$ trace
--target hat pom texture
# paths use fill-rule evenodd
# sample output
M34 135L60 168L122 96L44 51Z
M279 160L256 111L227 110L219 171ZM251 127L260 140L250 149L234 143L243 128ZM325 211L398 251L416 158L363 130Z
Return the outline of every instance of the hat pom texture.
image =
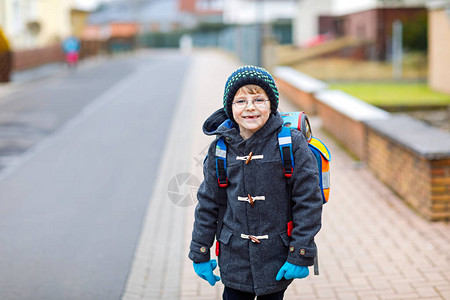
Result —
M275 114L277 110L279 101L279 94L274 79L268 71L260 67L248 65L241 67L232 73L226 82L223 101L224 109L228 117L234 122L232 111L232 102L237 91L244 85L252 84L260 86L266 93L271 103L271 113Z

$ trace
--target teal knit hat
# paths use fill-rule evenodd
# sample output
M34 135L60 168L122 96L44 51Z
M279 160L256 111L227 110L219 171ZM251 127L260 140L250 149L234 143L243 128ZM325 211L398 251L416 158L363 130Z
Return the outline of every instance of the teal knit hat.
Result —
M231 74L226 83L223 100L224 109L228 117L234 122L232 111L232 102L237 91L243 86L249 84L259 85L265 91L269 98L271 105L271 111L274 115L277 111L279 100L279 93L273 78L268 71L260 67L249 65L239 68Z

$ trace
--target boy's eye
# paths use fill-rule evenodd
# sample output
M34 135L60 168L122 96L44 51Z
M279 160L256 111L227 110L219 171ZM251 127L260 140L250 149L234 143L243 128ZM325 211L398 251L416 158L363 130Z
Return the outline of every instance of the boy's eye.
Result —
M253 101L257 104L263 104L265 101L265 99L256 99Z
M241 105L246 104L247 101L245 100L238 100L234 102L238 105Z

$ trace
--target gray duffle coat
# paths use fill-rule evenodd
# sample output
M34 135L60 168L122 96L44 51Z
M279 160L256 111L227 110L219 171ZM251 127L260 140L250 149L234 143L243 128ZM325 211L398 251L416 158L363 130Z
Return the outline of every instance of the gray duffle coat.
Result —
M299 266L311 266L317 251L313 240L321 227L322 201L316 161L303 136L298 130L292 130L292 141L295 165L291 183L292 191L292 211L294 226L292 237L287 236L288 208L289 202L277 135L281 128L283 121L279 113L271 116L263 127L246 140L241 137L237 125L230 129L222 125L228 118L222 108L207 119L203 126L205 134L224 138L227 145L227 208L225 212L221 234L219 238L220 248L218 259L221 278L224 285L231 288L260 295L270 294L284 289L293 281L284 279L276 281L277 272L286 261ZM210 261L210 248L214 242L218 212L217 198L219 193L215 162L216 140L211 145L204 163L204 179L198 191L198 202L195 212L195 220L190 247L189 258L197 263ZM248 235L257 237L261 243L252 242ZM254 157L246 164L246 159L251 151ZM253 198L254 206L250 205L249 195Z

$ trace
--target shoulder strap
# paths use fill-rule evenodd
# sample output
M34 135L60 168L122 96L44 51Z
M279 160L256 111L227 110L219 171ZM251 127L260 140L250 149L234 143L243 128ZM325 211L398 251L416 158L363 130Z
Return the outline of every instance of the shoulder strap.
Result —
M292 147L292 143L291 132L290 128L286 127L283 126L281 131L280 131L278 135L278 139L281 156L283 163L283 168L285 176L285 177L290 178L292 175L294 167L294 163Z
M286 185L288 197L288 215L287 232L288 236L292 236L293 224L292 208L291 193L291 179L293 171L294 166L294 162L292 146L292 141L290 128L283 126L278 136L280 151L283 162L284 173L286 178ZM319 276L318 253L314 258L314 274ZM310 146L310 149L314 148ZM290 167L290 172L288 170Z
M223 219L227 205L227 199L226 188L228 184L226 165L227 146L222 138L218 138L216 145L215 159L216 167L216 173L218 181L219 189L219 194L217 199L219 208L218 216L218 220L216 232L216 238L219 239L223 224Z
M217 140L215 155L216 171L216 173L218 180L219 187L226 187L228 183L226 165L227 167L226 161L227 147L222 137Z
M287 232L288 236L291 236L293 228L291 194L291 178L293 173L294 163L292 147L292 143L291 132L290 128L283 126L281 130L278 135L278 139L281 157L283 162L283 166L284 174L286 178L286 184L288 209L288 213Z

